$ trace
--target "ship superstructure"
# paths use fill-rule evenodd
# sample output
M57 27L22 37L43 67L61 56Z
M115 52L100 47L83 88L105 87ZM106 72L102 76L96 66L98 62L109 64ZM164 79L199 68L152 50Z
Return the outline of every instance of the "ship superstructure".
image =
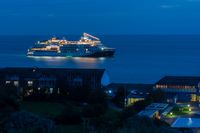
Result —
M63 38L64 39L59 39L55 37L51 38L50 40L38 41L32 48L28 49L28 51L27 55L30 56L61 56L79 57L110 57L114 55L115 51L115 49L106 47L101 43L100 39L87 33L83 33L83 37L78 41L69 41Z

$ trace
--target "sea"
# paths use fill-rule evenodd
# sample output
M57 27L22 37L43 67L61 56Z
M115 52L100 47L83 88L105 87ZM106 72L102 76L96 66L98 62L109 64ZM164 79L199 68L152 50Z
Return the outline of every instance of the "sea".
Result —
M39 57L35 58L26 56L27 50L29 48L37 42L36 41L49 39L52 36L34 36L28 35L24 36L20 35L15 36L13 35L7 35L3 36L0 36L0 68L9 67L31 67L54 68L101 68L105 69L109 76L111 82L118 83L143 83L147 84L156 82L165 76L200 76L200 35L103 35L99 36L103 44L110 47L116 48L116 52L114 57L110 58L92 58L70 57L60 58L62 57L45 57L43 58ZM69 40L79 40L81 36L75 35L66 35L65 38Z

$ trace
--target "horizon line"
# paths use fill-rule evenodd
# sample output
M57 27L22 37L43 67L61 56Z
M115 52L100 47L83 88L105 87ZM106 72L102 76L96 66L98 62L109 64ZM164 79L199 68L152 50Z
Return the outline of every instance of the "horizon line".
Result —
M99 34L91 33L92 35L103 36L111 36L109 35L114 36L112 35L117 36L185 36L183 35L190 36L200 36L200 33L196 34L195 33L193 34L188 33L186 34L187 33L177 34L173 33L167 34L164 33L160 34L122 34L124 33L120 34ZM79 36L83 34L77 34L79 33L75 34L69 34L65 33L67 34L0 34L0 36L67 36L65 35L69 36L67 35L74 36Z

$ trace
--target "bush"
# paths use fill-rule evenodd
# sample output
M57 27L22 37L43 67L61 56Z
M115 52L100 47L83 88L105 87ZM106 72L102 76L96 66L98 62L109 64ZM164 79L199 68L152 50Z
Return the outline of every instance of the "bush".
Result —
M2 125L2 132L9 133L43 133L54 133L56 129L53 121L43 118L40 117L36 115L26 112L17 112L15 113L14 113L9 117L6 119Z

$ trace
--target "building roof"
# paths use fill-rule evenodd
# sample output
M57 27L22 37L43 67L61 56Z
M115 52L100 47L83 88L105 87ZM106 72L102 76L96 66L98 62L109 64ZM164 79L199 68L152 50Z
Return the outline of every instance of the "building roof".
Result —
M147 94L137 94L131 93L126 97L129 98L146 98Z
M146 116L150 118L152 118L156 112L162 111L166 109L168 106L168 104L162 103L153 103L149 105L143 110L138 113L139 116Z
M148 92L152 91L153 84L138 84L124 83L112 83L107 86L106 87L107 89L111 89L115 91L116 90L121 87L125 88L127 91L133 91L133 90L141 92Z
M12 76L18 74L20 74L20 76L26 75L26 78L28 74L29 77L35 77L33 76L40 77L42 73L42 75L48 75L50 76L57 75L55 76L60 75L65 75L67 73L74 72L72 73L77 73L77 75L80 74L90 74L94 75L93 74L101 76L103 76L105 69L79 69L63 68L39 68L29 67L25 68L27 67L22 68L17 67L13 67L9 68L1 68L0 71L0 75L8 75Z
M165 77L158 81L156 84L163 85L193 85L191 86L195 85L198 85L200 81L200 77L184 76L165 76Z
M171 127L178 128L200 128L200 119L198 118L177 118L175 122L173 123L172 123Z
M144 109L147 110L156 110L161 111L167 108L168 106L168 104L164 103L153 103L149 105Z
M138 115L139 116L145 116L151 118L155 115L154 114L158 112L158 110L143 110L139 112Z

